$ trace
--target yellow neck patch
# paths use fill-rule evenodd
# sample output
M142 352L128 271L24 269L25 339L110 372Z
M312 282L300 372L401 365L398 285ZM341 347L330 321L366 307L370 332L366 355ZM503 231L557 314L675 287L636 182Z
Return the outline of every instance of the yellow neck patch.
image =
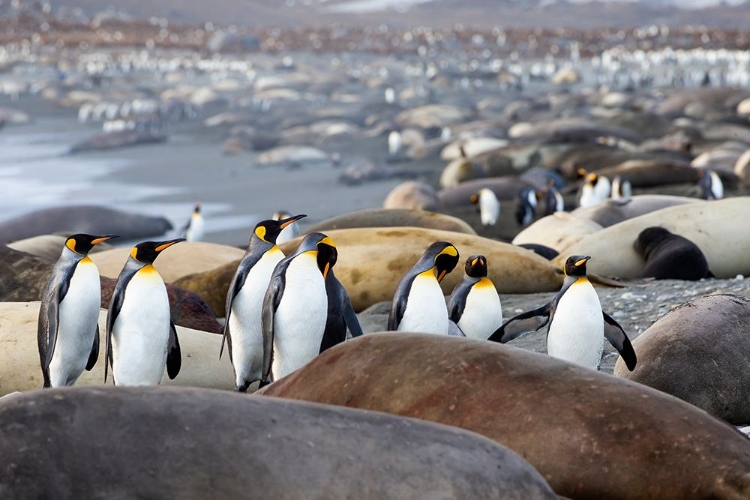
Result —
M587 277L580 277L572 284L577 285L579 285L589 283Z
M144 266L138 271L139 274L146 275L158 275L158 274L157 270L150 264L148 264Z
M93 266L94 262L88 257L90 256L86 256L78 262L84 264L92 264Z
M490 288L488 287L494 288L494 285L492 281L485 277L482 277L474 286L474 288Z
M74 239L68 239L65 244L67 248L71 250L72 251L77 253L76 248L76 243Z
M132 258L137 260L137 257L138 249L135 247L131 250L130 255Z

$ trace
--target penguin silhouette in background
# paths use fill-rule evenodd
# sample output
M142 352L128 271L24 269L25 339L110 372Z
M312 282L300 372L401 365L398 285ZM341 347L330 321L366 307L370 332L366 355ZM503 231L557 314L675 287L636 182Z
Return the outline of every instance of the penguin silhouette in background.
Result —
M280 245L297 237L300 233L299 225L296 221L300 219L296 219L285 225L276 239L276 244ZM273 214L272 219L278 221L282 221L287 220L293 217L292 214L282 210Z
M698 186L700 193L700 197L706 200L715 200L722 199L724 193L723 184L717 173L712 170L704 169L699 172L699 177Z
M161 252L184 239L156 242L150 241L137 244L132 250L118 278L112 297L107 317L107 360L104 378L106 384L109 364L111 364L115 385L126 386L159 385L166 367L169 378L173 379L178 375L181 365L181 354L176 329L170 318L170 305L164 281L152 264Z
M440 283L444 277L454 269L459 260L459 255L455 246L447 242L436 242L430 245L418 261L405 275L398 284L394 297L388 323L387 329L391 331L404 331L443 334L451 334L451 323Z
M502 311L500 299L494 284L487 276L488 270L486 257L482 255L472 255L467 260L465 266L465 275L453 290L448 303L448 308L451 321L455 322L467 337L483 340L487 340L492 333L502 324Z
M534 220L536 214L537 204L536 191L530 187L525 187L519 192L516 211L516 220L518 224L525 227L531 224Z
M620 325L602 310L598 295L586 276L586 263L591 257L578 255L567 258L564 268L565 278L562 288L551 302L537 309L522 313L508 320L490 336L489 340L497 342L505 343L524 333L538 330L548 324L547 347L548 355L582 366L598 370L600 365L603 348L603 341L605 337L621 355L629 370L633 371L637 362L636 354L629 339Z
M475 204L478 204L481 222L485 226L491 226L496 224L500 214L501 205L495 193L491 189L483 188L478 193L471 196L470 201Z
M101 299L101 288L98 268L87 255L95 245L117 237L116 235L103 235L75 234L67 238L61 254L53 269L51 277L43 291L38 320L38 347L45 388L73 386L84 370L91 370L97 361L100 344L98 322Z
M184 228L185 240L189 242L203 241L205 237L205 222L201 212L201 204L199 201L195 206L190 220Z
M562 196L555 187L555 183L554 179L549 179L547 188L542 192L544 209L543 215L545 216L550 215L556 212L560 212L564 211L564 201Z
M277 380L298 369L319 354L323 341L329 309L325 281L330 270L337 261L337 250L332 240L322 233L310 233L303 239L295 253L281 260L274 269L262 304L263 368L260 387L270 384L271 375Z
M261 378L263 358L263 336L261 322L262 304L273 272L276 266L285 256L276 244L278 238L284 230L307 215L302 214L281 219L261 221L254 228L247 250L240 263L229 287L226 301L224 334L219 356L221 359L225 341L228 346L229 354L235 374L235 391L245 392L251 383Z

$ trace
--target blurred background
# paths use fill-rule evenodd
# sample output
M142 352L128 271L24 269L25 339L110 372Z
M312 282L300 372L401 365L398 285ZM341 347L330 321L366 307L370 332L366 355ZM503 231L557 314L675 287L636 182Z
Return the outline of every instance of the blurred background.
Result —
M421 207L459 215L484 235L508 241L527 223L515 218L520 190L552 185L563 194L566 211L577 206L582 170L593 171L633 161L650 161L680 173L657 181L631 179L634 191L699 196L697 171L709 169L720 176L727 196L745 193L750 144L750 4L744 1L680 0L603 1L539 0L175 0L71 0L45 1L0 0L0 223L37 209L71 205L96 205L168 218L177 234L189 220L196 201L201 203L207 241L244 246L254 223L280 210L309 214L302 226L354 210L388 206ZM503 176L514 180L509 189L496 191L502 207L499 223L484 227L468 195L452 201L445 191L472 179ZM391 191L406 181L419 181L420 193L386 199Z

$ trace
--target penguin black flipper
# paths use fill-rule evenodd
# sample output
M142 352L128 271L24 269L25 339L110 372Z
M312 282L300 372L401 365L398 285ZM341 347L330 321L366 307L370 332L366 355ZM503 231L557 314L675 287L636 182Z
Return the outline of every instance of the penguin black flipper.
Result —
M168 376L171 381L179 374L181 366L181 351L175 325L171 320L170 323L170 328L166 363Z
M228 291L225 306L225 320L222 341L220 350L219 359L222 357L225 343L229 343L228 347L230 359L232 359L231 348L231 343L229 322L231 314L232 305L235 298L243 286L248 274L247 270L243 269L241 264L233 278Z
M87 362L86 368L85 366L86 371L90 371L95 365L97 361L99 353L100 345L100 335L99 326L97 325L94 339L91 352Z
M414 275L400 282L395 292L391 310L389 316L387 327L387 331L396 331L402 319L407 306L409 291L417 274Z
M59 285L57 289L57 293L50 292L49 300L47 304L47 332L38 332L47 340L42 344L46 347L43 367L43 371L48 371L51 360L56 346L58 325L59 321L59 305L65 297L69 288L71 279L75 271L75 265L72 269L65 273L65 277Z
M448 305L449 319L453 322L457 324L461 318L466 305L466 300L472 288L481 279L465 276L453 290L449 298Z
M346 300L344 303L344 317L347 327L351 333L353 338L355 338L363 335L362 329L347 293Z
M274 316L279 305L284 292L285 284L284 276L289 264L292 260L279 262L273 273L267 290L264 298L261 316L263 340L263 367L261 377L260 387L270 384L270 378L273 359L274 325Z
M623 329L617 322L602 310L604 321L604 336L620 354L629 370L633 371L637 362L636 354L630 341Z
M347 333L347 329L352 332L352 337L357 337L363 334L362 330L346 289L334 275L333 269L330 269L325 279L326 291L328 298L328 312L325 330L321 342L320 353L346 340Z
M513 317L508 320L487 339L494 342L505 343L516 338L524 333L536 331L548 324L553 314L553 309L555 300L537 309L525 312Z

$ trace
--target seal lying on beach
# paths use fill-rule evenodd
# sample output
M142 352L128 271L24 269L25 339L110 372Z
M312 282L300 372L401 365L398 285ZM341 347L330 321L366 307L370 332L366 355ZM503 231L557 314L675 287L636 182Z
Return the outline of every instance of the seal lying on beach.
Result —
M646 265L638 276L639 278L674 279L696 281L708 277L713 277L708 268L708 264L704 255L698 246L686 238L672 233L666 229L659 227L650 227L643 230L639 235L634 244L634 249L646 260Z

